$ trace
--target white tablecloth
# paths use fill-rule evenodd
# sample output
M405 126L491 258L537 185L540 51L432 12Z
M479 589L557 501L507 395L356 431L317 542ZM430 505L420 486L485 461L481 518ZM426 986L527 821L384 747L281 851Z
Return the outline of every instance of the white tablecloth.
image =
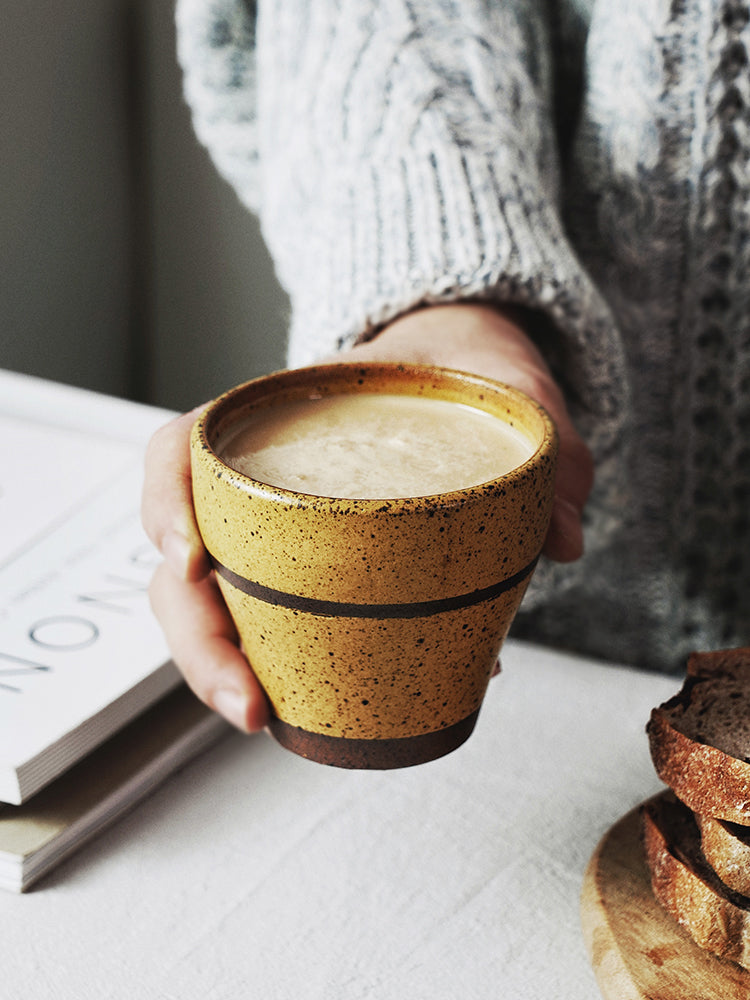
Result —
M309 763L276 746L267 735L231 737L174 777L142 805L23 896L0 895L3 998L238 1000L242 998L325 1000L485 1000L585 1000L600 997L583 945L579 920L579 893L584 868L602 833L625 812L660 787L650 761L644 728L650 709L680 687L676 679L586 661L517 643L506 644L502 674L493 681L475 733L461 749L438 761L412 769L387 772L349 772Z

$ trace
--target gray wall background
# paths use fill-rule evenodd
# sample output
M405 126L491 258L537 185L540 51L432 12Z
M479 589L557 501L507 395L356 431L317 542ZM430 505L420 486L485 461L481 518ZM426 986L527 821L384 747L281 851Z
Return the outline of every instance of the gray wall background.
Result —
M13 0L4 7L0 48L0 367L179 409L189 408L245 379L283 365L287 302L277 283L256 222L217 174L192 132L176 63L172 0L42 0L32 5Z

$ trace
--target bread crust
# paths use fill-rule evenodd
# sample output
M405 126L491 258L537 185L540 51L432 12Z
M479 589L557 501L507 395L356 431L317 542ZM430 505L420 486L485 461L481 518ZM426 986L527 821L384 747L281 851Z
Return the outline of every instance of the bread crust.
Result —
M750 826L750 765L712 746L697 742L675 729L660 706L652 711L647 727L651 757L657 774L664 783L674 790L678 797L695 812Z
M662 806L670 793L664 793L644 804L641 810L643 843L653 891L657 900L690 935L699 946L718 956L735 962L750 970L750 912L746 904L750 902L733 898L730 890L725 894L716 875L712 880L709 872L704 870L672 840L672 832L664 821ZM695 827L696 844L700 835Z
M741 827L710 816L696 815L696 819L701 835L701 847L706 860L725 884L735 892L750 896L750 827Z
M694 812L750 826L750 764L709 743L692 738L678 729L674 719L689 705L702 680L714 681L722 671L730 672L740 664L747 666L750 662L750 647L709 653L693 654L688 660L686 680L678 694L653 710L646 728L652 760L657 774Z

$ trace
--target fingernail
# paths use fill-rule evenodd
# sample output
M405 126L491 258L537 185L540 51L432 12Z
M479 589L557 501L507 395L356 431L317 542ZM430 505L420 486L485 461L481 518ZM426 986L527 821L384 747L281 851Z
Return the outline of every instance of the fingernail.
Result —
M215 710L235 727L245 732L248 732L247 719L247 713L248 705L247 698L237 690L224 688L215 692L212 700Z
M162 540L162 553L173 572L183 579L187 577L191 548L189 540L183 535L176 531L169 531Z

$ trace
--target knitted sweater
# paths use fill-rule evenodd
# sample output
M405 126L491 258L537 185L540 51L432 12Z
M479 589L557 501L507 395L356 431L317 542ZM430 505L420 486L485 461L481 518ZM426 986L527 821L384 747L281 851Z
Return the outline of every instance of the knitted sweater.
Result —
M585 516L586 555L572 566L541 564L514 628L517 634L599 656L660 669L680 667L689 651L750 642L750 135L749 4L735 0L373 0L261 0L257 14L244 0L177 0L179 55L196 132L245 205L256 212L292 308L288 361L295 366L374 335L388 320L419 304L472 298L527 307L530 329L564 388L573 419L595 453L598 479Z

